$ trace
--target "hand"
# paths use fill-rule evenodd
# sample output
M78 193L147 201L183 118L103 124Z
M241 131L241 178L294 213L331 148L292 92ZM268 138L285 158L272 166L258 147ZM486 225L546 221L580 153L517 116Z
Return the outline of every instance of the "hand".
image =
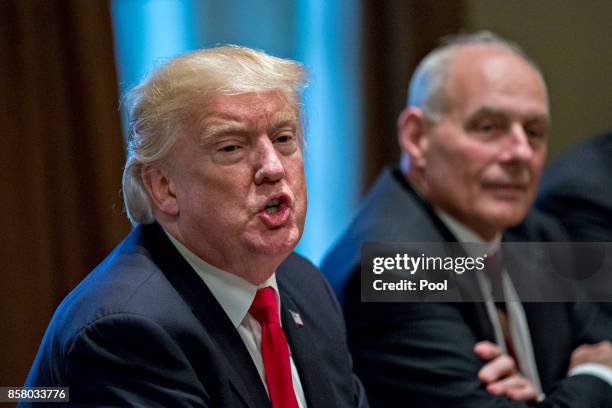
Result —
M519 373L515 362L513 358L507 355L502 354L500 348L496 345L488 341L483 341L476 344L474 348L475 354L483 360L488 362L481 369L478 374L480 380L487 385L487 391L493 395L504 395L513 400L525 401L536 400L538 396L535 386L526 378Z
M601 364L606 366L612 368L612 343L609 341L602 341L596 344L584 344L575 349L571 355L570 364L570 370L576 366L581 364L592 363Z

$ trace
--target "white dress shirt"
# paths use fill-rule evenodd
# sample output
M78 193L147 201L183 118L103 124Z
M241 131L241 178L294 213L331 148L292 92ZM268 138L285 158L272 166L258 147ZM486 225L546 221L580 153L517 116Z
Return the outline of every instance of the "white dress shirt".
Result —
M503 288L511 335L517 360L522 373L532 382L539 394L538 400L542 400L545 396L542 389L535 358L530 334L524 310L514 286L505 268L502 269ZM438 209L434 210L445 225L457 239L459 242L484 244L486 253L490 255L500 250L501 240L501 234L497 235L492 241L486 242L476 233L446 213ZM496 341L505 354L507 348L496 307L491 295L489 279L483 271L476 271L479 284L486 305L487 313L494 328ZM612 369L602 364L589 363L578 365L568 372L568 376L577 375L593 375L605 381L612 386ZM466 252L473 257L483 256L483 253L470 253L475 251L475 247L465 246Z
M256 286L236 275L222 270L207 263L192 252L167 232L166 233L179 252L193 268L210 290L233 324L244 343L256 367L266 391L269 393L265 379L264 365L261 353L261 324L248 312L259 288L270 287L274 288L277 297L279 320L280 322L280 299L276 279L274 273L270 278L260 285ZM299 408L306 408L306 402L299 375L291 355L291 348L289 347L292 382Z

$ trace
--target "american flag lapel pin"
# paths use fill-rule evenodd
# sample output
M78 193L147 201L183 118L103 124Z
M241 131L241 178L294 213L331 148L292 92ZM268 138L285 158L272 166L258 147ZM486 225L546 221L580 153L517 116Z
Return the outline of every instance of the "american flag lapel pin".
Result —
M290 313L295 324L300 327L304 325L303 321L299 313L296 312L292 310L289 310Z

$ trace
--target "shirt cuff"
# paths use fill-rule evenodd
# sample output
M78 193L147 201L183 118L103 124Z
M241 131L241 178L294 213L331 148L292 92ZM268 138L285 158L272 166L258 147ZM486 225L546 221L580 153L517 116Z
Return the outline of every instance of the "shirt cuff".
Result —
M612 368L602 364L592 363L584 363L576 366L569 371L568 376L581 375L591 375L599 378L606 382L612 387Z

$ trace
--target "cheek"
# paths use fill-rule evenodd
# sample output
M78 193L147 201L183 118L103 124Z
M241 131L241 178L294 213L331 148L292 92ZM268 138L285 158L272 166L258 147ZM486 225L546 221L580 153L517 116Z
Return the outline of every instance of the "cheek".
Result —
M297 157L286 160L284 164L287 179L288 179L290 184L295 188L296 192L301 191L305 191L306 187L303 160L300 154L296 156Z
M490 164L495 162L500 150L500 146L495 143L486 143L471 139L467 139L457 150L455 153L463 158L464 162L474 167L478 167L482 168L486 167Z
M483 173L485 173L491 164L495 162L495 149L481 144L468 141L464 143L441 146L437 149L437 153L428 164L437 174L445 184L450 183L464 185L464 189L469 185L479 183Z
M500 172L503 173L501 166L497 159L499 149L494 145L474 144L470 149L466 149L466 151L462 165L471 181L472 185L479 187L482 181L487 178L497 178Z
M210 190L210 194L225 198L229 202L240 202L245 200L254 184L254 172L252 168L248 166L238 165L232 166L221 166L208 174L207 181L203 188L205 192Z
M295 206L296 215L299 215L300 221L303 224L306 212L307 204L307 197L306 182L303 165L303 161L300 159L287 164L286 168L288 184L294 195L296 207Z
M534 154L534 158L532 162L531 167L533 173L538 179L541 174L543 170L546 158L546 149L542 149L544 150L538 152Z
M306 183L305 176L302 168L297 173L297 175L295 183L297 191L301 193L305 198L306 190Z
M192 172L186 180L182 189L183 193L183 200L188 202L193 211L199 213L194 215L202 217L211 217L214 219L218 217L237 217L237 206L241 209L244 207L244 203L249 194L250 182L245 182L247 175L237 169L206 169L206 171L201 169L198 171Z

